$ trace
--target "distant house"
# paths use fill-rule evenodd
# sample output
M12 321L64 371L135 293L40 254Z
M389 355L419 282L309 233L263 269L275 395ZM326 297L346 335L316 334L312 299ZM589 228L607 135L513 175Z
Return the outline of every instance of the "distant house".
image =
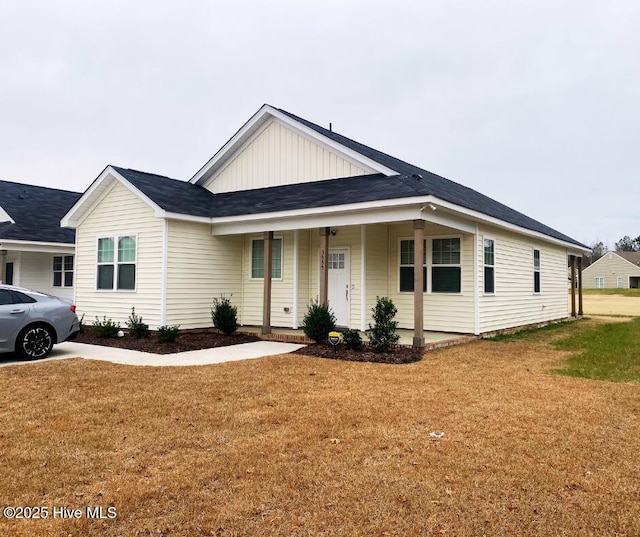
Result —
M619 251L608 253L583 270L583 288L640 288L640 252L625 252Z
M566 275L567 259L589 251L583 244L478 192L369 147L285 111L265 104L188 182L108 165L61 221L77 231L76 304L88 318L105 315L123 324L133 307L151 327L179 324L183 329L211 326L210 308L213 298L225 294L237 307L241 324L262 326L263 334L275 327L299 328L308 305L316 300L332 307L339 325L363 330L368 327L377 296L388 296L397 304L399 328L414 329L414 345L424 345L423 329L474 334L568 317Z
M60 228L60 220L71 206L80 198L81 194L67 191L0 180L0 282L7 283L35 289L59 296L72 299L74 291L74 276L75 230Z

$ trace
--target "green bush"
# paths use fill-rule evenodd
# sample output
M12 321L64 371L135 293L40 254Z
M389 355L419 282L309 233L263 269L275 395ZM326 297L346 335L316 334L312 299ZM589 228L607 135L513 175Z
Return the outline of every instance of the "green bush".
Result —
M117 335L120 328L120 324L112 321L112 319L108 319L104 315L102 322L96 315L96 320L93 324L92 327L94 331L98 337L109 338L115 338Z
M374 325L369 324L369 329L367 332L371 345L379 352L387 352L399 341L400 336L396 334L397 322L393 320L397 312L397 310L392 300L387 297L377 297L376 306L372 308Z
M362 348L363 342L359 331L354 329L348 329L342 332L342 338L344 342L346 348L352 350L358 350Z
M220 330L226 335L233 334L239 326L237 319L237 307L231 304L230 299L221 295L221 299L214 298L212 307L211 308L211 315L214 327Z
M169 343L174 342L178 338L179 334L179 325L171 326L167 326L165 325L158 328L157 335L159 342L164 343Z
M335 329L336 320L335 316L328 306L321 306L317 301L310 305L301 325L305 335L310 339L318 343L326 343L328 340L328 334Z
M135 314L135 309L133 306L131 313L126 324L130 332L136 339L145 338L149 335L149 328L148 324L143 323L142 317Z

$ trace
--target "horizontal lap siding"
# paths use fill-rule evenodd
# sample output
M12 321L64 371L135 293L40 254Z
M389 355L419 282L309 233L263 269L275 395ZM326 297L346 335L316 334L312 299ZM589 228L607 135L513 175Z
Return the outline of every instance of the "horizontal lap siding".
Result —
M13 281L20 286L37 290L63 298L72 300L74 295L73 287L53 287L53 257L58 254L33 252L21 252L19 261L14 264L14 275L20 275ZM63 256L66 254L59 254Z
M76 302L79 315L85 314L85 322L93 323L96 316L110 318L124 326L132 307L136 307L136 314L143 316L144 322L155 328L160 324L163 220L154 217L154 211L121 183L117 183L81 224L76 233ZM108 237L129 233L137 233L136 286L136 291L96 291L97 259L97 241L99 237Z
M450 237L462 235L461 240L462 255L461 259L462 281L462 294L425 293L423 297L424 307L424 326L425 330L467 333L474 333L474 300L473 269L474 265L473 250L474 246L473 235L463 235L459 232L427 223L425 227L425 238L427 242L427 279L431 281L431 240L434 236L439 237ZM398 309L397 318L400 328L412 329L414 325L414 300L413 293L399 293L399 255L400 239L413 239L413 226L410 224L390 225L390 260L389 283L390 297Z
M271 325L275 327L293 327L293 317L294 296L293 287L293 231L282 232L274 231L274 238L283 238L283 257L282 276L281 280L272 279L271 310ZM262 325L263 317L263 309L264 287L262 279L251 279L251 251L252 239L262 239L264 234L256 234L244 236L244 258L242 270L243 284L243 291L242 324L247 325ZM289 312L285 312L284 308L289 308Z
M213 192L227 192L344 177L366 174L363 168L353 164L274 120L269 126L252 141L216 178L208 188Z
M366 329L372 321L372 309L375 305L377 296L389 296L388 252L389 228L387 225L370 225L366 227L366 262L365 266L366 278L366 296L364 325Z
M567 252L565 248L500 230L489 228L481 228L478 240L478 249L479 269L478 274L480 294L479 301L480 331L485 332L563 318L567 317ZM484 295L483 236L494 239L495 259L495 295ZM535 294L534 290L533 248L541 250L541 294Z
M299 290L298 299L298 326L301 326L303 319L306 314L308 307L311 302L310 273L310 230L299 230L298 265L298 286Z
M607 254L595 263L583 270L583 288L596 288L596 278L601 276L604 280L604 288L617 288L617 278L621 276L623 288L629 288L629 276L640 277L640 267L635 268L627 261L614 254Z
M168 221L167 302L167 314L166 323L170 325L179 325L183 328L200 328L212 326L211 309L213 299L225 294L237 308L241 317L241 280L240 273L242 250L242 238L237 236L221 237L211 236L211 225L177 221Z

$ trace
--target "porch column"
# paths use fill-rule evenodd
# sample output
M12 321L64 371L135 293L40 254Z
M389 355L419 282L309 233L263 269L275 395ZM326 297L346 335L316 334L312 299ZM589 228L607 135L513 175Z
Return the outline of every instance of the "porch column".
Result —
M578 257L578 270L577 268L578 274L578 316L581 317L583 316L583 301L582 278L582 257Z
M271 334L271 328L270 318L271 304L272 272L272 254L273 232L269 231L270 232L264 232L264 276L263 280L264 284L263 291L263 322L261 332L263 334Z
M6 265L7 251L5 250L0 250L0 283L5 283L6 277Z
M328 256L330 227L324 227L319 229L320 235L320 263L319 286L319 302L321 306L328 306Z
M575 256L571 254L570 258L571 278L571 316L576 318L576 298L575 293L576 281L576 277Z
M424 244L424 234L425 220L414 220L413 224L414 232L414 328L413 347L421 348L425 346L425 342L423 330L423 266Z

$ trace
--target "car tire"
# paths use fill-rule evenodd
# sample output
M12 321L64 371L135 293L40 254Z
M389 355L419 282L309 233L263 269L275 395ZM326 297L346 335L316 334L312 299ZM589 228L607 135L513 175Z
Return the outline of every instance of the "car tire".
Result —
M31 325L21 331L16 341L16 353L24 359L29 360L41 359L47 356L52 350L54 342L54 334L52 329L45 325Z

